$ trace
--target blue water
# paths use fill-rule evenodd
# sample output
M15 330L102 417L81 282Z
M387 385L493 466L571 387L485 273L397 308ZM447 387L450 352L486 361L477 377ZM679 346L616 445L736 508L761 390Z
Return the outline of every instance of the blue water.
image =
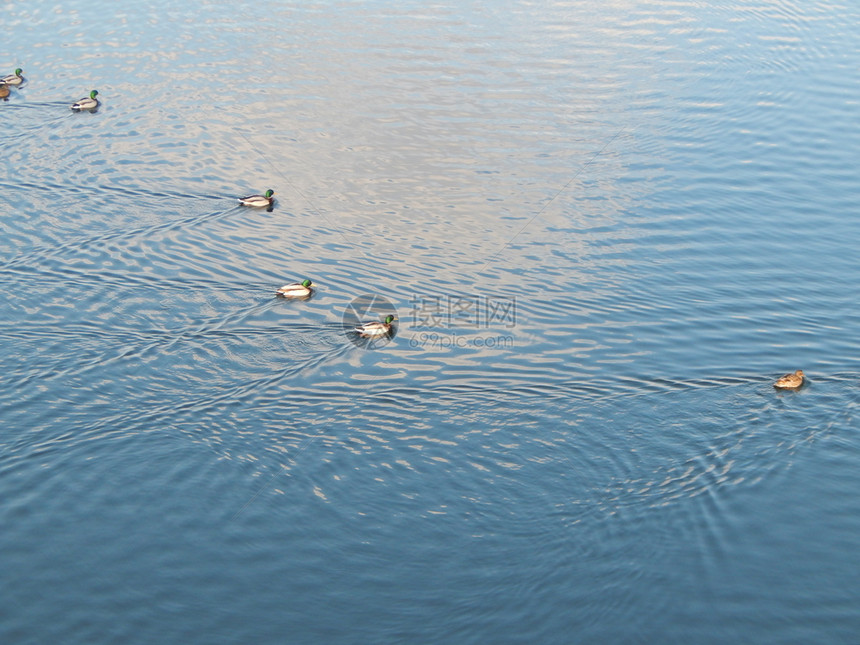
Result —
M860 437L855 417L860 402L859 183L860 9L852 4L777 0L769 3L315 3L115 3L97 0L6 4L0 75L22 66L26 82L1 103L0 218L0 643L857 643L860 632ZM378 318L391 310L399 316L391 337L367 343L348 330L363 317ZM318 286L309 301L278 300L274 289L309 276ZM271 188L277 193L273 210L240 208L234 198ZM800 391L774 391L774 378L801 367L809 379ZM97 112L75 114L67 107L95 88L103 102Z

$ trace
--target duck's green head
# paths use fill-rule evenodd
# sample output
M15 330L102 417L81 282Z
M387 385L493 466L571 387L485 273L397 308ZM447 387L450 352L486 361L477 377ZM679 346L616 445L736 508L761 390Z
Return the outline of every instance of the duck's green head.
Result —
M90 93L90 98L93 99L98 95L98 91L96 90L92 90Z
M21 76L22 74L22 69L20 68L16 68L14 74L17 76Z
M312 280L306 279L302 281L301 285L306 288L309 288L313 286Z
M395 317L392 315L388 315L384 320L385 324L389 325L395 321Z
M266 198L270 198L274 195L274 191L271 189L270 189L266 191L265 196Z

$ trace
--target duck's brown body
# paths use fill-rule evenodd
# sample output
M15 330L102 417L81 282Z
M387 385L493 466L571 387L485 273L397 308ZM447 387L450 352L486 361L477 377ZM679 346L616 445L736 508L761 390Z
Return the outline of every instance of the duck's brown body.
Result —
M797 370L793 373L787 374L778 379L774 384L774 387L781 389L791 389L798 388L804 383L804 374L802 370Z

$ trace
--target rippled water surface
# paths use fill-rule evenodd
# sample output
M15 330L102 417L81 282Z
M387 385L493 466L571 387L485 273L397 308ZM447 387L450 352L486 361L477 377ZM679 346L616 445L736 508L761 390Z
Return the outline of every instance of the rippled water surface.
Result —
M860 628L860 449L859 254L860 9L854 4L779 0L741 4L683 2L311 3L118 2L5 3L2 75L22 66L26 82L0 104L4 140L0 179L0 362L0 643L856 643ZM362 341L350 328L393 311L398 317L390 337ZM309 276L317 286L310 300L279 300L274 289ZM239 207L236 197L271 188L277 193L271 210ZM774 391L773 379L801 367L809 378L800 391ZM72 113L68 105L95 88L103 102L98 112Z

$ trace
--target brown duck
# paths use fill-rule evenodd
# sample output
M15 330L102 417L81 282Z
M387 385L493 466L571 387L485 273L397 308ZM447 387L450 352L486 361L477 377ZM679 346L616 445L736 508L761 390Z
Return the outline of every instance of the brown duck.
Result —
M798 369L793 373L787 374L781 377L774 383L774 387L781 389L791 389L798 388L804 383L804 375L803 371Z

